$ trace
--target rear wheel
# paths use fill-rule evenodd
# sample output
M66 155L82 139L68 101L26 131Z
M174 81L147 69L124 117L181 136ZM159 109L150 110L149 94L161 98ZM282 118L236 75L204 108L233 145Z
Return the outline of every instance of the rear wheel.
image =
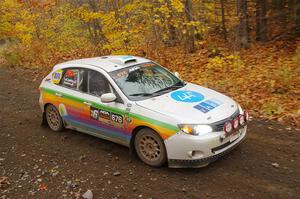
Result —
M161 166L166 162L167 158L165 147L163 141L159 135L154 131L150 129L144 128L139 131L136 136L135 139L134 146L135 144L135 149L140 159L145 163L151 166L157 167Z
M61 117L56 107L51 104L50 104L48 105L47 105L45 110L46 118L48 124L51 130L56 131L61 131L63 128L63 122Z

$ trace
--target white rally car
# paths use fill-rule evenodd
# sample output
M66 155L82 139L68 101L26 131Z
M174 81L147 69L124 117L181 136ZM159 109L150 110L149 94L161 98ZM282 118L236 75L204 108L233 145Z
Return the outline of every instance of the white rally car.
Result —
M71 61L56 65L53 69L43 80L40 86L40 97L39 101L43 114L44 120L52 130L59 131L65 128L73 129L118 143L129 147L136 152L140 159L147 164L153 166L160 166L167 162L170 167L200 167L205 166L241 143L246 134L246 126L249 116L234 100L213 90L180 80L177 73L173 74L155 62L140 57L130 56L105 56Z

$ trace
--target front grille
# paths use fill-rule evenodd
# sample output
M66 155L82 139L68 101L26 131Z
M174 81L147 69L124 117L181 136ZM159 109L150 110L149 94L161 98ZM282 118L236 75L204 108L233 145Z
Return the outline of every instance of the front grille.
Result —
M211 149L212 153L216 153L215 152L220 150L230 145L232 143L229 141L217 147Z
M240 113L238 107L237 110L229 117L223 120L213 123L212 126L215 132L216 131L223 131L224 124L228 121L233 119L239 115Z

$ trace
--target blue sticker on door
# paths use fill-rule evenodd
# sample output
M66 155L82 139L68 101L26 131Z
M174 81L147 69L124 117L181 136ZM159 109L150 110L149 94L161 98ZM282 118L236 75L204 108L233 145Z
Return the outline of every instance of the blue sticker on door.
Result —
M171 94L172 99L176 100L177 101L189 103L198 102L204 99L204 96L201 94L197 92L191 91L184 91L180 90L182 91L176 91L172 93Z

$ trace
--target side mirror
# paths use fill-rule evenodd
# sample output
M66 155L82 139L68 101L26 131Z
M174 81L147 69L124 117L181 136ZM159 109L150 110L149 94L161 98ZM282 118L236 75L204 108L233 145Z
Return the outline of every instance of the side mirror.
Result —
M116 98L115 94L111 93L106 93L102 95L101 94L100 100L101 98L101 102L106 103L112 102L116 100Z
M174 72L174 75L178 78L180 78L180 74L178 72Z

